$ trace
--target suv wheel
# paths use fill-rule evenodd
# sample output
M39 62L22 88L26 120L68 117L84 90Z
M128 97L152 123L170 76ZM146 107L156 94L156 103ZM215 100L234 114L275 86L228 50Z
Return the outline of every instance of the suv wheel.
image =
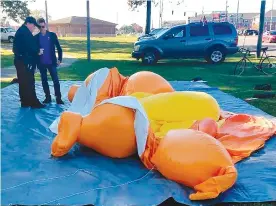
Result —
M11 43L13 43L14 39L14 37L10 36L9 38L8 36L8 41Z
M222 47L214 47L216 48L211 48L207 53L207 57L206 55L205 59L208 63L217 64L223 62L225 60L226 54L225 49Z
M149 51L145 52L142 59L142 63L146 65L151 65L156 64L158 60L156 52L152 51Z

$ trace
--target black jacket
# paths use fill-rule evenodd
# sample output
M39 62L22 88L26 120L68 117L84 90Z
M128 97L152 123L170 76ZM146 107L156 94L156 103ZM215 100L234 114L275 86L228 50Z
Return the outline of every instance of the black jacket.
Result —
M58 54L58 59L61 63L62 61L62 50L58 40L58 38L56 34L52 32L47 31L47 33L49 33L51 45L50 46L51 50L52 64L55 66L57 66L56 47L57 48ZM36 41L40 48L39 35L40 33L36 34L35 37ZM40 63L40 61L38 61L38 66Z
M39 47L34 37L28 28L24 25L22 25L16 32L13 44L13 52L15 56L16 59L20 59L24 61L25 64L35 64L39 51Z

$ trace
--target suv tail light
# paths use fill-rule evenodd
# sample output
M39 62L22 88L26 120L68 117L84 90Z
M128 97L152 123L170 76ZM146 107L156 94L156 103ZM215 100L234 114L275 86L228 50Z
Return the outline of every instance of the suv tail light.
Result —
M238 36L237 36L234 41L235 41L236 47L238 44Z

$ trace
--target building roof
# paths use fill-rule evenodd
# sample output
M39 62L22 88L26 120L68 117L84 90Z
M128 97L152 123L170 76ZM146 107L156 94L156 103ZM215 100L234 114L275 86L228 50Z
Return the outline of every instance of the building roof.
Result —
M62 24L79 25L86 25L87 20L86 17L85 17L72 16L68 17L56 20L50 21L49 24ZM117 24L110 22L94 18L90 18L91 25L92 24L97 24L112 25L116 26Z
M207 20L210 19L214 18L213 17L213 14L203 14L205 15L199 14L201 15L197 15L197 17L190 17L190 20L193 21L200 21L202 18L202 16L205 16ZM242 17L244 18L242 19L252 19L256 16L260 14L257 13L239 13L239 16ZM236 17L237 13L228 13L228 17L232 16L235 17Z
M239 16L243 16L243 19L252 19L256 16L260 14L258 13L239 13ZM232 15L236 16L236 13L230 13L230 15Z
M271 11L272 11L272 16L275 17L276 17L276 10L271 10L269 10L269 11L265 13L265 17L271 17Z

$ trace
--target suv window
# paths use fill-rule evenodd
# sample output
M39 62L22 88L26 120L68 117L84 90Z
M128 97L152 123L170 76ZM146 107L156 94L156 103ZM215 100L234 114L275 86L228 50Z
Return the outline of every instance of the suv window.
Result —
M208 25L193 25L191 26L190 27L190 36L193 37L204 36L208 36L209 34L209 32Z
M186 36L186 27L179 27L181 28L170 29L172 30L168 32L168 35L171 35L175 38L182 38Z
M214 34L217 35L221 35L232 34L232 28L231 30L230 26L226 25L218 24L217 25L213 25Z
M3 28L1 28L1 32L4 33L7 31Z

